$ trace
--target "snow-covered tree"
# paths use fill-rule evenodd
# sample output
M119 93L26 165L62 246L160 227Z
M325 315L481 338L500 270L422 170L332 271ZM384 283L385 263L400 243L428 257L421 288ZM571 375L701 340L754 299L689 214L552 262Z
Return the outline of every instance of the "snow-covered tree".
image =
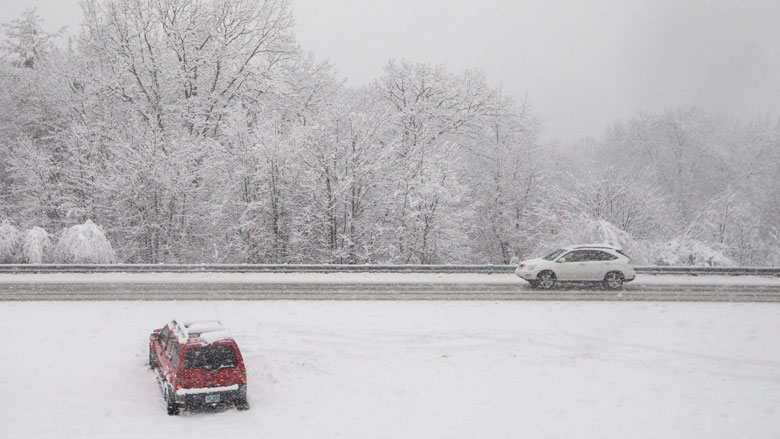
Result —
M556 208L568 214L583 214L597 220L604 220L629 233L637 239L656 238L662 230L666 211L665 200L661 192L655 185L652 173L640 167L624 166L617 167L600 165L593 169L589 166L576 167L570 166L571 172L566 172L559 182L560 190L553 200Z
M683 227L696 217L702 204L724 191L735 172L729 159L728 135L729 121L713 117L698 108L667 111L661 114L642 113L625 123L618 123L607 133L606 148L602 150L608 163L617 164L633 163L651 169L657 185L672 204L675 214L674 220Z
M318 262L301 229L309 223L299 219L305 209L305 196L300 181L304 155L302 139L313 127L319 114L333 102L332 98L340 86L328 63L316 62L310 55L301 54L279 68L273 87L260 99L241 99L240 106L223 119L221 133L209 148L208 160L204 160L200 173L206 193L205 210L208 214L209 251L220 261L267 263L291 261Z
M298 52L291 32L292 19L287 0L210 0L204 1L178 0L142 1L140 5L137 0L88 0L82 3L85 17L81 42L84 51L96 62L92 77L101 83L104 92L123 103L149 126L162 132L174 127L184 129L190 136L215 135L222 119L241 96L256 100L275 86L267 81L286 60Z
M680 254L711 254L710 249L739 264L780 265L780 125L767 119L748 124L696 108L639 114L610 128L601 139L590 139L571 145L540 145L538 139L541 128L528 99L515 100L492 86L480 71L451 72L443 66L390 60L381 75L366 87L350 88L337 78L330 63L319 61L296 46L288 0L87 0L83 2L84 22L80 36L59 48L58 33L47 33L34 9L5 25L0 48L0 107L14 110L0 112L0 215L25 228L61 229L90 220L103 226L120 259L131 262L261 262L504 263L547 246L583 241L617 241L648 263L674 260L656 255L662 247ZM680 262L710 260L682 255ZM7 258L23 258L21 250Z
M16 263L20 262L21 239L21 235L19 231L9 220L5 219L0 224L0 263Z
M22 258L25 263L35 264L39 264L49 260L51 256L50 253L52 249L52 242L48 233L42 228L38 227L34 227L25 231L22 240Z
M56 262L63 263L74 263L103 264L114 263L117 261L115 253L102 228L88 219L84 224L79 224L69 227L63 231L56 244L54 250L54 258Z
M391 61L386 65L384 73L373 85L394 112L395 137L397 145L394 157L393 210L387 213L395 224L393 233L396 241L395 261L405 263L427 263L440 262L445 259L458 261L468 253L466 247L453 243L465 240L472 210L459 208L467 196L467 184L462 174L467 155L463 140L479 130L481 118L487 114L493 91L487 85L483 75L475 72L465 72L460 75L452 75L442 66Z
M650 193L661 195L664 201L662 224L666 240L675 239L679 242L695 242L707 248L716 248L729 258L747 264L768 265L770 248L767 238L772 236L767 225L776 224L780 219L778 203L770 193L780 186L778 146L778 125L760 121L747 125L728 117L709 114L700 109L695 108L655 114L643 113L625 123L618 123L608 132L601 152L614 167L622 163L635 163L651 170L655 180Z
M534 247L539 237L540 213L546 209L546 194L545 183L549 176L545 164L550 155L536 144L541 124L533 114L530 103L526 101L517 102L501 93L496 93L490 109L482 124L482 130L468 142L468 162L467 173L470 184L469 198L478 220L471 223L473 250L479 261L487 261L495 263L507 263L518 254L525 255Z
M55 33L45 32L42 26L43 20L38 14L35 8L27 8L20 17L3 24L2 29L5 34L5 39L0 45L0 52L9 60L12 65L28 68L34 68L39 61L55 49L54 40L62 35L64 28Z
M351 263L384 261L389 258L385 244L389 230L384 217L388 205L387 199L392 183L388 178L394 163L394 140L390 134L391 112L370 90L345 90L337 96L337 101L330 105L308 130L302 140L303 197L305 202L297 223L299 232L320 248L311 250L321 254L320 260L335 263Z
M531 253L521 256L525 258L543 253L549 250L575 244L601 244L614 246L624 250L636 260L642 260L642 255L645 251L642 243L638 242L630 233L602 218L596 218L586 213L578 212L566 213L556 219L556 227L553 232L545 235L541 238L536 247Z

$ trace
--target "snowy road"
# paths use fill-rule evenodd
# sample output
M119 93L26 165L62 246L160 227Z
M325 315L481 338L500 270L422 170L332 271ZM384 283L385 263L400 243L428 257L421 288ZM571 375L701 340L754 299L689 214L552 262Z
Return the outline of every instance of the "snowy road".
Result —
M285 275L263 274L248 275L236 274L196 274L138 275L128 274L42 275L0 275L0 300L10 301L79 300L365 300L499 300L662 301L757 302L780 302L780 278L755 276L646 276L626 285L623 290L610 291L595 287L570 287L548 291L534 290L513 275L435 275L385 274L381 275L347 274L313 275L289 274Z

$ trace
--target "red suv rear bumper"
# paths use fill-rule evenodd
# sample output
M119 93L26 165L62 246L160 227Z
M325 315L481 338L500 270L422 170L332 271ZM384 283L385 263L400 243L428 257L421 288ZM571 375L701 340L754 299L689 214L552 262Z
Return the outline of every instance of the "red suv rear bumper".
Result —
M214 388L182 389L176 390L175 394L176 404L188 407L199 407L226 404L239 404L246 401L247 393L247 384L241 384L226 387Z

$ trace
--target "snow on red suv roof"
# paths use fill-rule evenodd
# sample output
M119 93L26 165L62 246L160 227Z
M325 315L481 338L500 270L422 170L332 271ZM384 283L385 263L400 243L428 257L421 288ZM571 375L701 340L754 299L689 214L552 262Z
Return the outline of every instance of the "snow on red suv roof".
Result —
M192 321L180 322L182 321L174 319L171 323L172 328L180 344L209 344L224 340L232 340L232 336L228 330L224 327L220 321L214 320Z

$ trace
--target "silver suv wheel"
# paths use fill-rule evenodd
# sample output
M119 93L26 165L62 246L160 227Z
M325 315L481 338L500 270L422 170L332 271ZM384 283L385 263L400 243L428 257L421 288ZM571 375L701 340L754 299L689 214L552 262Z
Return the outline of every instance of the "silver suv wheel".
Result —
M613 289L617 289L621 287L623 283L624 278L622 273L615 271L613 271L606 274L604 280L604 284L606 288Z
M556 279L555 275L552 271L546 270L539 273L537 277L537 286L542 289L551 289L555 285Z

